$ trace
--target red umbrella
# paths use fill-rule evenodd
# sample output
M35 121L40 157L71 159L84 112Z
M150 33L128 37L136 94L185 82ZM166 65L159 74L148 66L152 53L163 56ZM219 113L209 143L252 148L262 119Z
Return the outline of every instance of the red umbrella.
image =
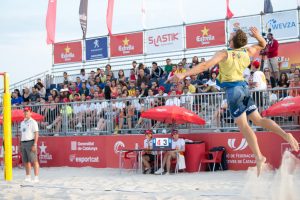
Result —
M16 110L12 110L11 117L12 115L12 122L14 123L18 123L24 120L24 111L20 109L14 109ZM37 113L33 112L31 112L31 117L37 121L43 121L44 117L41 115ZM0 124L2 124L3 116L2 114L0 117Z
M173 123L178 124L191 123L200 125L204 125L206 121L193 112L182 107L174 106L159 106L161 107L156 107L143 112L141 115L142 118L145 118L163 122L166 123L172 124Z
M274 104L267 109L262 112L262 115L265 116L286 116L299 115L300 113L300 96L298 96L296 97L288 98L278 102L275 104Z

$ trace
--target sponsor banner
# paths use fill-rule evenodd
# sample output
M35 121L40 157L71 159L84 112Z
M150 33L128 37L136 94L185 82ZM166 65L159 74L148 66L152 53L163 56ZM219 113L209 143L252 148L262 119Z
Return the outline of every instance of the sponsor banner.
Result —
M218 21L220 22L215 22L202 24L198 24L186 26L186 47L187 49L194 48L198 48L212 46L224 45L225 43L225 21Z
M79 42L60 43L58 43L54 44L54 64L59 64L77 62L81 62L82 60L82 46L81 41L77 41Z
M86 40L85 45L86 43L86 58L87 62L89 60L101 59L109 57L108 56L108 50L107 41L107 37L101 37L103 38L99 38Z
M299 36L298 12L299 11L295 10L293 11L279 12L277 13L267 14L263 16L263 26L265 33L269 32L273 33L275 39L279 40L281 39L294 38L298 38Z
M111 57L125 56L134 55L143 54L143 32L138 32L136 33L128 34L116 35L112 35L110 38L110 53Z
M236 30L241 29L245 32L247 33L248 38L248 42L252 43L257 42L257 40L249 35L250 31L250 27L256 27L261 33L261 18L258 14L258 16L245 17L239 18L234 18L229 20L228 23L228 40L229 38L231 33L235 32Z
M135 149L136 146L143 147L143 142L145 138L143 135L134 136L132 135L124 135L122 136L102 136L58 137L40 137L38 147L40 164L44 167L57 167L61 166L80 167L90 166L100 168L108 167L111 168L119 168L119 157L121 149ZM182 137L196 141L204 141L205 143L206 151L214 147L221 146L225 147L227 154L228 166L230 170L246 170L250 167L255 167L255 156L251 151L248 144L241 133L224 133L220 134L214 133L204 133L200 134L182 134L181 137ZM256 134L262 152L267 158L268 163L277 168L280 164L283 151L290 148L283 139L271 133L265 132L257 132ZM194 151L186 152L186 157L202 157L204 152ZM132 162L136 157L133 151L131 156L133 160L125 159L124 164L124 168L132 168ZM187 168L191 166L199 165L200 159L197 160L196 164L194 159L186 159L186 164ZM18 153L20 148L16 139L14 137L13 144L13 152ZM300 139L300 132L294 132L294 135L299 142ZM161 138L166 137L166 135L155 135L155 138ZM295 156L300 157L299 151ZM3 148L1 148L1 152L3 155Z
M175 51L179 51L184 49L183 40L183 31L182 26L177 26L179 27L174 27L159 29L154 30L146 31L146 50L147 54L160 53Z
M12 151L13 159L12 163L13 161L13 166L17 166L19 163L19 156L18 156L21 152L21 150L19 144L19 139L17 138L13 138L12 141ZM0 160L1 164L3 162L4 154L4 146L2 138L0 138L1 145L0 146Z

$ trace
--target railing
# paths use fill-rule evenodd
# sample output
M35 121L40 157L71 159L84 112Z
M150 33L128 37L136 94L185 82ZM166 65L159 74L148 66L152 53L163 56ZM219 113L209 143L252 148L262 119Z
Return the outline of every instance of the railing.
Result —
M212 132L237 131L237 128L232 117L230 115L225 100L225 96L222 91L217 93L202 93L191 95L150 97L140 98L113 99L109 101L105 100L95 100L87 102L54 103L50 104L39 104L31 105L32 111L40 114L44 116L44 121L39 123L40 131L40 135L54 135L58 136L67 135L99 135L122 134L140 134L145 130L150 128L157 133L167 133L174 125L162 123L147 119L142 119L140 116L142 112L150 108L163 105L170 99L178 98L178 105L182 106L194 112L207 121L205 126L201 126L190 124L176 125L176 129L182 129L181 132ZM291 88L274 89L266 91L252 92L255 101L260 112L274 103L288 97L292 90L294 95L300 95L300 88ZM285 129L294 129L299 128L299 116L292 117L273 117L274 120ZM18 129L19 124L13 123L13 133L18 136L20 132ZM252 128L259 130L264 130L253 125ZM13 107L13 109L23 109L20 107ZM4 108L0 107L0 111Z

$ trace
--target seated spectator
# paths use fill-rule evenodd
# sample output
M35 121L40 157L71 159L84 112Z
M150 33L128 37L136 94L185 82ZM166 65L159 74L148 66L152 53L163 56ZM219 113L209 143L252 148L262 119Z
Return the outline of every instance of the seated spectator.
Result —
M118 95L119 94L117 88L116 80L112 80L111 82L107 81L107 85L110 86L111 96L112 98L116 98Z
M29 96L29 99L31 103L35 103L36 102L39 97L40 99L40 95L37 91L36 87L32 87L31 90L32 91Z
M88 75L86 75L85 70L86 69L82 69L81 68L79 77L82 82L86 82L88 79Z
M180 106L180 100L179 100L177 96L176 98L176 91L174 88L171 92L169 97L166 97L167 100L166 101L165 105L168 106Z
M118 76L118 81L121 82L119 81L126 82L126 78L124 72L125 71L121 69L120 71L119 69Z
M88 80L94 80L96 75L95 71L91 70L93 71L90 71L90 76L89 74Z
M81 90L80 88L79 93L80 95L84 94L86 96L90 95L89 94L89 90L86 86L86 84L84 81L82 84Z
M99 77L101 81L101 83L105 83L107 78L105 73L103 69L100 69L100 73ZM97 80L97 79L96 78L96 80Z
M289 82L287 74L284 72L283 71L280 75L280 77L278 83L278 87L276 88L280 89L278 91L278 96L279 98L283 98L287 96L287 90L284 90L284 89L289 87Z
M135 81L130 81L129 86L128 95L131 97L135 97L136 95L136 90Z
M67 72L63 72L63 79L62 84L68 84L72 81L70 81L69 76Z
M95 78L97 77L101 77L100 76L101 69L99 68L97 68L95 76Z
M194 93L196 92L196 87L195 86L191 84L191 78L190 77L186 77L184 81L185 82L185 86L188 87L189 92L193 94Z
M227 99L224 99L221 104L220 109L215 112L214 115L213 119L215 123L217 128L214 132L221 132L220 129L222 120L229 118L229 119L230 120L225 122L234 123L233 118L231 118L230 112L228 108Z
M195 66L199 64L199 60L197 56L195 56L192 58L192 62L190 66L189 67L189 68L193 68Z
M23 102L23 98L20 96L18 96L17 92L13 92L12 95L11 101L11 105L14 106L21 105Z
M243 72L243 76L246 82L248 83L249 81L249 79L251 75L251 65L250 65L246 68L245 69Z
M189 92L189 89L186 85L183 89L183 93L180 98L181 106L186 108L190 110L192 110L194 96L193 98L192 93Z
M137 66L137 62L135 61L133 61L132 64L132 69L130 71L132 70L133 71L133 75L134 73L137 77L138 73L138 69L139 70Z
M174 151L169 151L164 154L163 162L161 168L156 171L155 174L160 174L164 172L165 171L164 168L166 165L166 174L164 175L169 175L170 172L171 162L172 159L178 159L178 156L177 154L182 155L184 154L185 150L185 143L184 139L180 138L179 139L179 134L177 130L173 130L171 134L173 139L172 140L172 149L174 149ZM179 162L178 160L176 161Z
M293 65L290 66L290 70L288 74L287 73L289 81L293 79L296 68L296 65L291 64Z
M143 82L147 85L149 85L149 79L145 74L145 73L144 69L139 69L139 73L137 81L137 87L141 87L141 83Z
M40 82L39 81L36 85L38 92L40 96L40 97L45 98L46 93L46 89L42 83Z
M140 63L138 67L139 70L142 69L144 70L144 73L146 77L150 78L150 70L142 63Z
M220 91L220 87L217 85L217 81L216 80L217 75L214 71L211 75L211 79L204 84L204 87L203 92L216 92Z
M300 78L298 74L294 74L293 82L292 80L290 83L289 88L292 88L289 91L289 96L291 96L295 97L300 95L300 88L293 88L296 87L300 87Z
M192 65L187 63L187 59L185 58L183 58L181 62L182 62L184 68L187 69L191 67L189 66Z
M177 70L177 66L175 65L173 65L172 71L168 74L167 79L165 82L165 84L169 82L172 82L172 79L175 74L176 70Z
M163 70L160 66L158 66L156 62L152 62L152 65L151 78L154 79L158 80L159 79L163 76L164 71Z
M158 81L153 81L151 84L151 88L155 96L158 92L158 88L159 86Z
M136 81L137 79L137 75L136 75L134 70L132 69L131 68L130 73L129 81Z
M274 77L272 76L271 75L269 68L264 68L264 70L263 71L267 81L271 84L272 88L276 87L276 81Z
M144 145L145 153L142 157L142 161L144 170L144 174L150 174L152 170L151 167L151 162L154 162L155 155L154 155L153 151L150 151L153 149L153 145L152 138L153 134L152 130L146 130L145 133L145 137L146 137L144 141Z
M177 66L177 71L176 69L175 74L181 73L185 73L186 71L186 69L184 67L182 62L179 62Z
M105 68L106 69L105 72L106 77L108 75L110 75L112 79L115 79L113 72L111 70L111 65L109 64L107 64Z
M147 97L148 95L148 89L146 88L148 88L146 83L145 82L141 82L140 89L140 96L138 97Z
M28 88L26 86L23 90L22 99L23 97L23 102L27 104L29 104L30 100L30 92Z
M50 93L52 96L54 100L57 96L59 96L58 90L56 88L52 88L54 89L50 90Z

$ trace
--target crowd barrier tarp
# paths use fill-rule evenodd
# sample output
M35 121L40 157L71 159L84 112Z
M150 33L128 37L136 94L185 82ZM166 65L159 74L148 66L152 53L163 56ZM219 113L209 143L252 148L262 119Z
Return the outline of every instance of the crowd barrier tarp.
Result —
M108 41L108 37L99 37L101 38L89 39L85 41L86 51L86 58L87 62L89 60L101 59L108 58L108 47L107 49Z
M137 32L135 33L124 34L116 35L112 35L110 38L110 56L113 57L123 56L136 55L142 54L144 53L143 44L143 32Z
M225 36L225 21L220 21L216 22L198 24L188 25L186 27L186 48L188 49L195 48L199 48L215 46L225 45L226 41Z
M231 33L235 32L236 30L240 29L247 33L248 41L248 42L252 43L257 42L257 40L249 35L250 31L250 27L254 27L258 28L259 31L262 32L261 27L261 16L258 15L256 16L243 17L237 18L233 18L228 21L228 40L229 38Z
M113 135L111 136L90 136L56 137L40 137L38 145L39 155L39 160L42 167L57 167L61 166L80 167L90 166L98 168L119 168L119 151L122 149L134 149L137 142L139 147L143 147L144 135ZM185 139L190 139L196 141L204 141L207 151L213 147L219 146L223 146L227 149L228 166L230 170L245 170L249 167L255 166L255 158L242 134L238 133L203 133L199 134L184 134L180 135ZM277 135L267 132L257 132L258 141L262 152L267 158L267 162L277 169L280 166L281 156L285 149L291 148L286 142ZM13 152L16 153L20 151L20 149L16 138L13 139ZM300 131L295 131L293 133L297 140L300 141ZM129 162L125 163L125 168L130 167L131 163ZM155 137L166 137L171 135L155 135ZM296 154L300 159L300 151ZM3 156L3 147L1 147L1 153Z
M183 32L183 27L181 26L175 26L177 27L172 27L159 29L151 30L145 32L145 38L146 50L147 54L151 54L168 52L177 51L182 51L184 48L184 42L183 37L184 39Z
M299 27L298 12L295 10L292 11L280 12L269 14L264 15L263 18L263 24L264 30L266 33L270 32L273 34L274 38L278 40L285 39L294 38L299 36Z
M76 41L78 42L74 42L58 43L54 44L54 64L61 64L68 63L81 62L82 60L82 45L81 41Z

